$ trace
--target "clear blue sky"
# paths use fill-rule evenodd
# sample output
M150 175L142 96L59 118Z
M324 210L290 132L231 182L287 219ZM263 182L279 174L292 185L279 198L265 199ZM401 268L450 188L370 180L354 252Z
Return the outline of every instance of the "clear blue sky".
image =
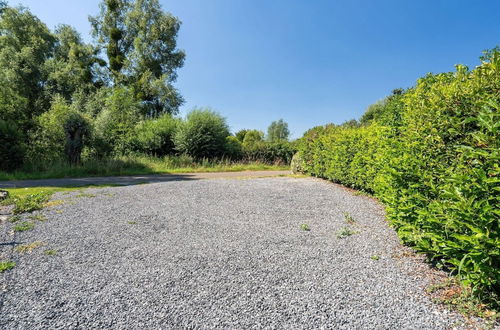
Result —
M331 122L339 123L352 118L359 118L368 105L389 94L393 88L412 86L417 78L429 72L451 71L456 63L476 66L482 50L500 45L500 0L219 0L161 0L163 8L183 20L178 45L188 53L185 65L179 72L177 86L187 101L181 110L182 115L195 106L210 106L226 117L233 131L243 128L254 128L265 130L272 120L282 118L288 122L294 138L300 137L307 128ZM28 7L51 28L60 23L72 24L89 40L90 26L86 16L97 13L99 0L9 0L11 6L20 3Z

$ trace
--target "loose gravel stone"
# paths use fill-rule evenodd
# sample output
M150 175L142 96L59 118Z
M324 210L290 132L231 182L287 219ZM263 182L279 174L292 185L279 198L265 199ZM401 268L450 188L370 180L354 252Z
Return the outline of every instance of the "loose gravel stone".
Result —
M174 181L142 185L85 190L86 194L76 193L58 193L52 198L65 200L64 204L38 211L49 220L37 223L32 231L13 234L8 222L1 226L1 256L18 263L14 269L0 274L1 286L0 329L81 329L104 328L129 329L228 328L286 328L385 329L443 329L462 326L464 319L432 303L423 290L429 281L428 268L420 259L403 257L405 249L392 229L386 224L382 207L370 198L354 195L347 190L328 182L307 178L283 178ZM44 242L44 246L22 255L15 252L13 247L35 241ZM356 233L339 239L338 232L346 227ZM355 220L346 224L345 211ZM308 224L310 231L301 230L302 224Z

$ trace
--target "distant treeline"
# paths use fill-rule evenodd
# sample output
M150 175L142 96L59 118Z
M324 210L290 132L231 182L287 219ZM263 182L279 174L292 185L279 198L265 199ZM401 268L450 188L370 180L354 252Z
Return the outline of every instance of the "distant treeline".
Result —
M56 163L78 164L83 161L112 158L136 153L158 156L187 154L194 159L225 157L223 158L257 160L270 163L288 163L295 151L288 141L288 131L286 123L278 121L272 124L265 140L261 132L252 132L247 139L242 132L233 137L224 118L209 109L196 109L184 119L175 117L184 101L178 90L173 85L177 77L176 71L184 64L185 53L177 48L176 39L181 24L177 18L162 10L158 0L105 0L100 3L98 16L90 17L93 40L90 44L84 42L78 32L71 26L59 25L53 32L26 8L9 6L5 1L0 1L0 170L9 171L20 169L27 171L43 170Z

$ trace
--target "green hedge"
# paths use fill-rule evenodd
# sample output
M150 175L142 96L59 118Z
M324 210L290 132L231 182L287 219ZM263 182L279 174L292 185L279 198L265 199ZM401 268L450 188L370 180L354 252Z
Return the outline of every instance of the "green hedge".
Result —
M499 130L500 90L500 53L494 49L474 71L458 65L455 72L432 75L419 79L415 87L388 98L383 111L367 125L356 128L337 127L333 125L315 128L307 132L301 140L299 151L305 171L310 174L374 193L386 206L389 219L403 241L426 253L435 264L449 269L478 294L495 299L500 289L500 240L499 236L500 174Z

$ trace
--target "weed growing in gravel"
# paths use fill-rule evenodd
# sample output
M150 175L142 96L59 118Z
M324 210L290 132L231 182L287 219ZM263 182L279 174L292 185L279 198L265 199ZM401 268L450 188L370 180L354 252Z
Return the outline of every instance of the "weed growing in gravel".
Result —
M85 193L81 193L77 195L76 194L75 198L93 198L97 196L96 194Z
M370 259L374 260L378 260L381 258L377 255L374 255L370 257L372 258Z
M337 238L342 239L352 235L356 234L356 232L347 227L343 227L339 232L338 231Z
M431 294L434 302L443 304L456 309L462 314L466 316L474 315L484 319L490 328L494 328L500 319L499 304L499 297L493 297L495 301L481 301L480 297L474 296L471 287L464 286L455 278L449 278L442 282L428 287L427 292Z
M354 218L347 212L343 212L343 213L346 223L350 224L354 224L356 222Z
M55 201L50 201L44 204L43 206L46 207L52 207L61 205L65 203L63 200L53 200Z
M17 247L16 247L15 251L22 254L25 253L29 253L38 248L44 245L45 245L45 243L41 241L35 241L35 242L28 244L24 244Z
M310 228L308 224L301 224L300 228L302 229L300 230L306 231L310 231Z
M57 254L57 250L53 249L48 249L44 251L44 254L48 256L53 256Z
M11 216L8 220L9 222L14 223L15 223L21 220L21 217L18 215L13 215L15 216Z
M47 217L43 215L39 214L37 215L33 215L29 216L29 219L36 221L38 221L42 222L47 221Z
M46 202L50 199L51 194L50 192L40 191L40 192L25 196L20 197L16 197L13 199L15 207L13 211L16 214L31 212L41 209Z
M135 221L128 221L128 224L132 224L133 225L138 223Z
M16 263L11 261L1 261L0 264L0 273L11 269L15 267Z
M24 221L14 226L13 230L16 232L21 232L31 230L34 228L34 224L30 222Z

